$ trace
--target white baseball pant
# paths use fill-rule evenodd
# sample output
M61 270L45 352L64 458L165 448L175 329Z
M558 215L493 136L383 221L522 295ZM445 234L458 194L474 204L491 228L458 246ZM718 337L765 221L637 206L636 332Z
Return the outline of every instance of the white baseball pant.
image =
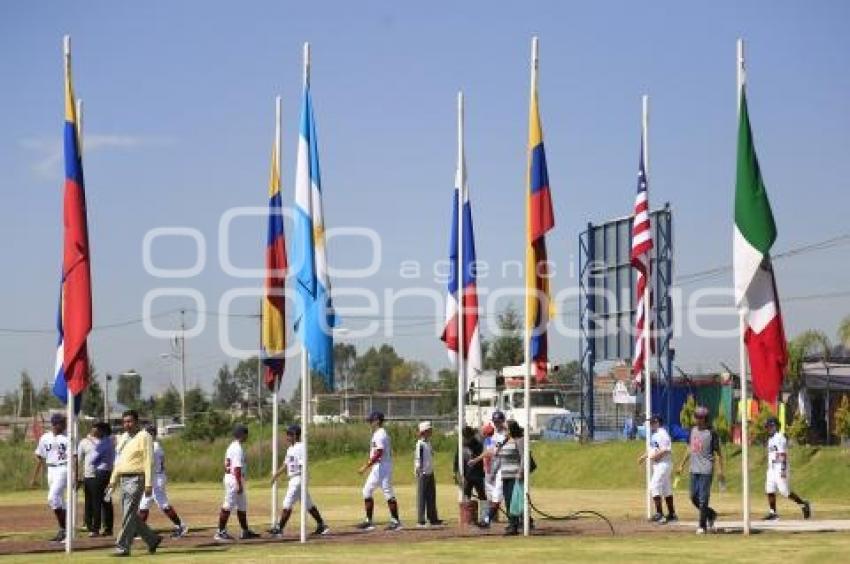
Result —
M65 496L67 481L67 466L52 466L47 468L47 479L48 489L47 502L50 509L66 509Z
M384 467L382 464L375 464L371 469L363 488L363 499L371 499L374 490L380 488L387 500L395 498L392 482L392 467Z
M161 510L163 510L170 507L166 489L167 478L165 474L155 474L153 479L152 490L152 494L149 496L143 495L139 508L141 510L149 510L154 501Z
M295 504L300 502L301 498L301 492L302 480L301 476L294 476L289 479L287 488L282 505L283 509L290 510L294 507ZM314 506L308 490L306 494L306 509L311 510Z
M241 494L237 492L237 481L234 475L226 473L223 479L224 491L224 498L222 508L227 511L237 510L242 512L247 511L247 501L244 481Z

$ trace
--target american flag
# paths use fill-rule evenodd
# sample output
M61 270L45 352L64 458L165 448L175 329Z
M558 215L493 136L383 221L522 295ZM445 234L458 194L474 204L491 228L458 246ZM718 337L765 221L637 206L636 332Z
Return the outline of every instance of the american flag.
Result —
M632 231L631 264L637 273L636 282L636 290L637 294L635 324L635 341L634 356L632 364L632 373L636 382L640 383L646 359L645 342L645 333L648 329L645 317L645 292L651 273L650 254L653 244L650 225L649 205L644 148L642 141L641 146L637 190ZM651 285L649 297L651 303Z

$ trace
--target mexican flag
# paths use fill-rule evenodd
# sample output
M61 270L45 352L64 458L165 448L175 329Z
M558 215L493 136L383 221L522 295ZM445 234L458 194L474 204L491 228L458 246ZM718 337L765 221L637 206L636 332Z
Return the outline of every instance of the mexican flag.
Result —
M748 353L753 384L753 397L775 405L779 395L787 361L786 343L775 280L769 254L777 235L777 231L755 151L749 119L745 92L743 88L741 92L738 138L736 192L735 197L735 222L733 236L733 257L736 306L743 312L745 321L744 338Z

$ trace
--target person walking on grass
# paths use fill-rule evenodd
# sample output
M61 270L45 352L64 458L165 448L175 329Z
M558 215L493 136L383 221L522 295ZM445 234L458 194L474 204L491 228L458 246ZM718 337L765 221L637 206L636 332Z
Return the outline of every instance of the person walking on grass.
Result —
M663 524L678 520L675 509L671 479L672 471L672 442L669 434L662 425L663 421L661 415L655 414L650 419L650 450L639 457L638 464L643 465L648 457L652 464L652 470L649 489L655 505L655 513L650 520L656 523ZM666 517L663 513L662 504L662 496L665 500L668 512Z
M248 436L248 428L241 424L236 424L233 431L233 440L226 450L225 457L223 484L224 490L224 499L220 511L218 527L213 539L218 542L226 542L234 540L227 530L227 525L232 509L236 509L238 521L241 528L239 540L248 540L258 538L260 535L252 531L249 527L247 517L247 498L245 490L245 480L247 476L247 469L245 451L243 445Z
M498 446L494 462L494 470L502 479L502 490L507 508L511 505L510 501L514 495L514 489L523 487L522 482L524 478L523 469L524 431L521 426L514 420L508 420L507 425L508 438ZM506 536L518 535L522 516L508 511L509 522L505 532Z
M286 440L288 447L286 452L283 466L276 470L272 476L270 483L274 484L283 472L287 473L289 480L283 503L283 507L278 525L268 532L275 538L282 538L285 527L292 513L294 505L300 501L302 484L302 471L304 463L304 446L301 440L301 426L292 424L286 431ZM308 491L305 496L307 509L311 516L316 520L317 527L313 535L328 535L330 530L324 521L318 509L313 503Z
M116 543L116 551L114 556L129 557L133 540L138 534L147 545L149 554L154 554L164 538L154 533L138 516L139 506L143 495L151 495L153 484L153 441L150 435L140 427L138 413L134 410L127 410L122 415L122 423L125 432L119 438L116 449L117 460L112 473L108 489L105 497L111 498L112 491L119 488L123 513L122 528Z
M484 460L480 457L485 448L476 435L475 429L466 425L462 430L464 474L460 474L458 467L458 461L455 456L453 464L456 483L462 487L463 499L467 502L471 500L474 492L479 504L483 506L482 518L474 523L480 527L485 527L484 519L489 517L486 504L487 500L485 488L485 479ZM478 461L470 464L474 460Z
M402 525L399 517L398 506L392 482L393 461L390 438L383 426L384 420L384 414L378 411L373 411L368 419L373 432L370 444L369 459L357 470L361 475L369 471L362 493L364 501L365 515L365 520L357 526L362 531L374 531L373 517L374 503L373 494L376 489L381 488L384 494L392 518L386 529L392 531L401 529Z
M721 482L725 481L723 469L723 461L719 438L716 432L709 424L709 413L707 408L703 406L698 406L695 411L696 425L690 430L689 448L678 468L678 473L683 472L685 464L690 458L690 497L693 504L699 511L699 523L696 533L701 534L713 531L717 513L709 504L715 464L717 465L718 477Z
M146 430L153 438L154 475L152 495L145 495L140 504L139 516L146 523L148 519L150 509L154 502L169 519L174 526L170 537L175 539L184 537L188 532L188 526L183 522L170 502L166 491L167 480L164 450L157 438L157 428L153 425L147 425Z
M115 438L109 425L105 420L94 424L99 440L95 449L92 461L95 472L95 478L92 493L95 499L95 509L93 524L95 531L99 526L103 527L100 536L113 537L114 508L111 496L107 498L106 493L108 488L116 457Z
M434 457L431 443L432 427L429 421L419 423L419 437L414 450L414 473L417 483L417 526L423 528L429 526L440 526L444 523L439 519L436 504L436 486L434 472Z
M777 492L800 506L804 519L809 519L811 515L811 506L809 501L803 499L790 489L790 468L788 457L787 439L778 429L778 420L774 417L770 417L766 422L766 428L769 436L767 454L767 467L765 489L769 506L769 512L763 519L769 521L778 520L779 516L776 509L776 496Z
M48 493L47 498L48 506L53 512L59 527L55 536L49 539L54 542L61 542L65 540L66 534L66 511L65 496L69 457L69 441L66 431L66 420L62 414L56 413L51 416L51 430L43 433L39 439L35 452L36 462L31 481L32 488L36 486L43 467L47 467L47 479Z

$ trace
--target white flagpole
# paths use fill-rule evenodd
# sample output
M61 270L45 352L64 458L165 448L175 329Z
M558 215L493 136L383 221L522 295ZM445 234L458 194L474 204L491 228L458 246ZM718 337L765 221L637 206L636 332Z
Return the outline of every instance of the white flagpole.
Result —
M749 465L748 422L749 413L747 375L747 353L744 341L744 334L746 326L746 314L745 310L739 310L739 347L741 391L741 402L743 406L741 428L742 454L741 462L742 466L742 497L743 531L745 535L750 535L750 519L749 480L748 469ZM740 121L741 105L745 81L744 42L740 37L737 41L737 78L738 116Z
M538 329L529 327L530 318L529 303L529 280L526 281L525 332L524 341L525 369L524 388L525 428L523 446L523 534L527 537L530 533L529 499L530 479L530 435L531 411L530 407L531 349L530 345L531 331ZM532 40L531 69L530 104L536 94L537 78L539 55L539 44L538 37L534 36ZM530 218L527 211L526 238L530 232ZM535 273L537 265L526 264L526 277L530 271L533 266ZM526 248L526 261L530 260L528 248ZM506 504L510 505L510 500L505 500ZM526 241L526 246L530 245L530 241Z
M457 101L457 140L458 144L457 167L457 206L458 210L457 237L457 257L458 262L457 275L457 298L459 303L458 318L458 344L457 357L458 379L457 402L458 414L458 465L460 477L459 481L458 500L462 502L463 488L463 478L465 471L463 460L463 447L462 434L464 418L464 392L466 388L465 341L465 315L466 311L464 298L465 292L464 280L465 276L464 255L464 209L466 190L466 177L464 147L464 100L462 92L458 92Z
M279 390L280 382L275 382L273 390L272 421L272 451L271 460L272 472L276 472L278 468L279 434L278 426L279 422ZM281 181L280 177L281 149L282 145L281 140L281 119L282 101L281 96L277 96L275 102L275 134L274 157L277 163L277 187L279 190ZM278 511L278 484L276 480L272 485L271 490L271 510L270 527L274 529ZM262 334L262 317L261 319L261 336Z
M647 266L646 281L643 298L644 309L643 313L644 321L643 339L644 359L644 375L645 415L645 439L647 454L651 446L650 435L650 418L652 414L652 402L651 365L652 353L650 333L652 329L650 300L651 290L651 260L648 251L646 259ZM642 95L642 135L644 179L647 186L647 203L649 203L648 197L649 179L649 156L648 133L649 111L649 99L647 95ZM651 462L648 455L645 462L646 486L646 507L648 519L652 517L652 502L650 492L651 468ZM647 212L649 216L650 211L648 206Z
M303 466L301 470L300 515L300 543L307 543L307 510L306 506L307 498L309 469L308 460L308 433L310 404L310 379L307 347L302 343L301 368L301 418L303 453ZM305 42L303 48L303 74L304 88L309 87L310 71L310 45ZM306 322L303 317L301 323Z

